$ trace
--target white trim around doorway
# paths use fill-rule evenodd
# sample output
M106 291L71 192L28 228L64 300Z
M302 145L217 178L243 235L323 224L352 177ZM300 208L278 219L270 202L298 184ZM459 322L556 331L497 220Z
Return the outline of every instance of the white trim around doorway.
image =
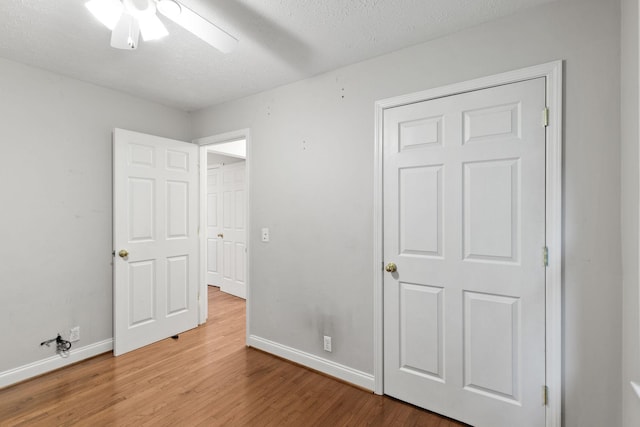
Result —
M250 130L247 128L193 140L192 142L200 146L199 155L200 183L200 213L199 218L200 255L199 318L199 324L205 323L208 316L207 283L206 276L206 240L207 196L206 192L207 184L207 147L221 143L244 139L246 143L245 176L246 187L245 191L246 203L246 236L247 248L245 272L246 284L246 340L248 340L250 329L251 282L250 277L251 234L250 203L251 139Z
M374 275L374 393L384 394L383 373L383 268L384 264L383 253L383 114L385 109L428 100L542 77L546 79L547 106L549 110L548 125L546 129L546 243L548 250L548 266L546 270L546 379L548 390L548 400L546 414L546 427L561 427L562 377L562 167L563 69L562 60L544 64L410 94L377 101L375 107L374 186L374 253L372 266Z

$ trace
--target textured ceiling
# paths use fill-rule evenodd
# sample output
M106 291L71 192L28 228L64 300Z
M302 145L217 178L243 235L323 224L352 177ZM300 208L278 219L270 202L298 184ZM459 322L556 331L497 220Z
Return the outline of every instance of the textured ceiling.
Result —
M520 9L548 2L553 0L180 0L186 5L195 10L240 40L238 47L233 53L224 55L181 28L163 19L171 35L159 41L141 43L136 51L123 51L109 47L110 31L97 21L84 6L85 0L0 0L0 57L32 65L189 111L235 99L425 41L513 13Z

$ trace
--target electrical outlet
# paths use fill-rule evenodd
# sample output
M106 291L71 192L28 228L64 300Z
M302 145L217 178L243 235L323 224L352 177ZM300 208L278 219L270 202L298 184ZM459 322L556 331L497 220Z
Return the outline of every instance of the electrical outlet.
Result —
M69 341L71 342L75 342L80 340L80 329L79 325L74 327L70 329L69 337Z
M332 344L331 337L329 336L324 336L324 350L328 352L332 352Z
M261 236L262 242L269 242L270 239L269 230L268 228L262 228L261 232Z

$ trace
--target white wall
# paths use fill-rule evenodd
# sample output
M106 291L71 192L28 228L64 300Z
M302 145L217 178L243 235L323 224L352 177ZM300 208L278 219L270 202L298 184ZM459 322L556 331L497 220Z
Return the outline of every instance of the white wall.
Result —
M0 287L0 329L3 343L0 352L0 373L55 355L55 348L40 347L40 342L76 325L81 326L81 341L74 344L74 349L112 338L112 153L111 134L114 126L189 141L189 119L186 113L116 92L27 66L0 59L0 143L2 147L0 158Z
M330 72L307 80L205 110L193 113L194 138L245 128L252 129L251 211L251 334L369 373L373 372L372 215L374 100L385 98L559 59L566 59L564 216L564 426L616 426L621 424L621 346L620 123L620 4L618 0L562 0L437 40ZM334 353L322 351L322 338L325 334L333 336ZM260 227L271 227L271 243L260 243Z
M209 166L217 164L229 164L238 163L246 160L240 158L228 156L221 154L211 152L207 152L207 162Z
M623 301L623 329L622 380L623 426L640 426L640 398L632 389L630 381L640 382L640 319L638 263L639 259L638 243L639 235L639 165L639 87L639 42L638 25L639 15L638 0L622 0L621 69L622 73L621 99L622 103L621 116L622 143L621 147L622 221Z

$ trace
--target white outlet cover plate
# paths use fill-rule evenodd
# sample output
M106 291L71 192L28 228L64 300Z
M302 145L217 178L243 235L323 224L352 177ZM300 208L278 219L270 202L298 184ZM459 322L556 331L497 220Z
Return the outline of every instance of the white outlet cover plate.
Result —
M331 337L327 336L324 336L324 350L331 353L332 349Z

